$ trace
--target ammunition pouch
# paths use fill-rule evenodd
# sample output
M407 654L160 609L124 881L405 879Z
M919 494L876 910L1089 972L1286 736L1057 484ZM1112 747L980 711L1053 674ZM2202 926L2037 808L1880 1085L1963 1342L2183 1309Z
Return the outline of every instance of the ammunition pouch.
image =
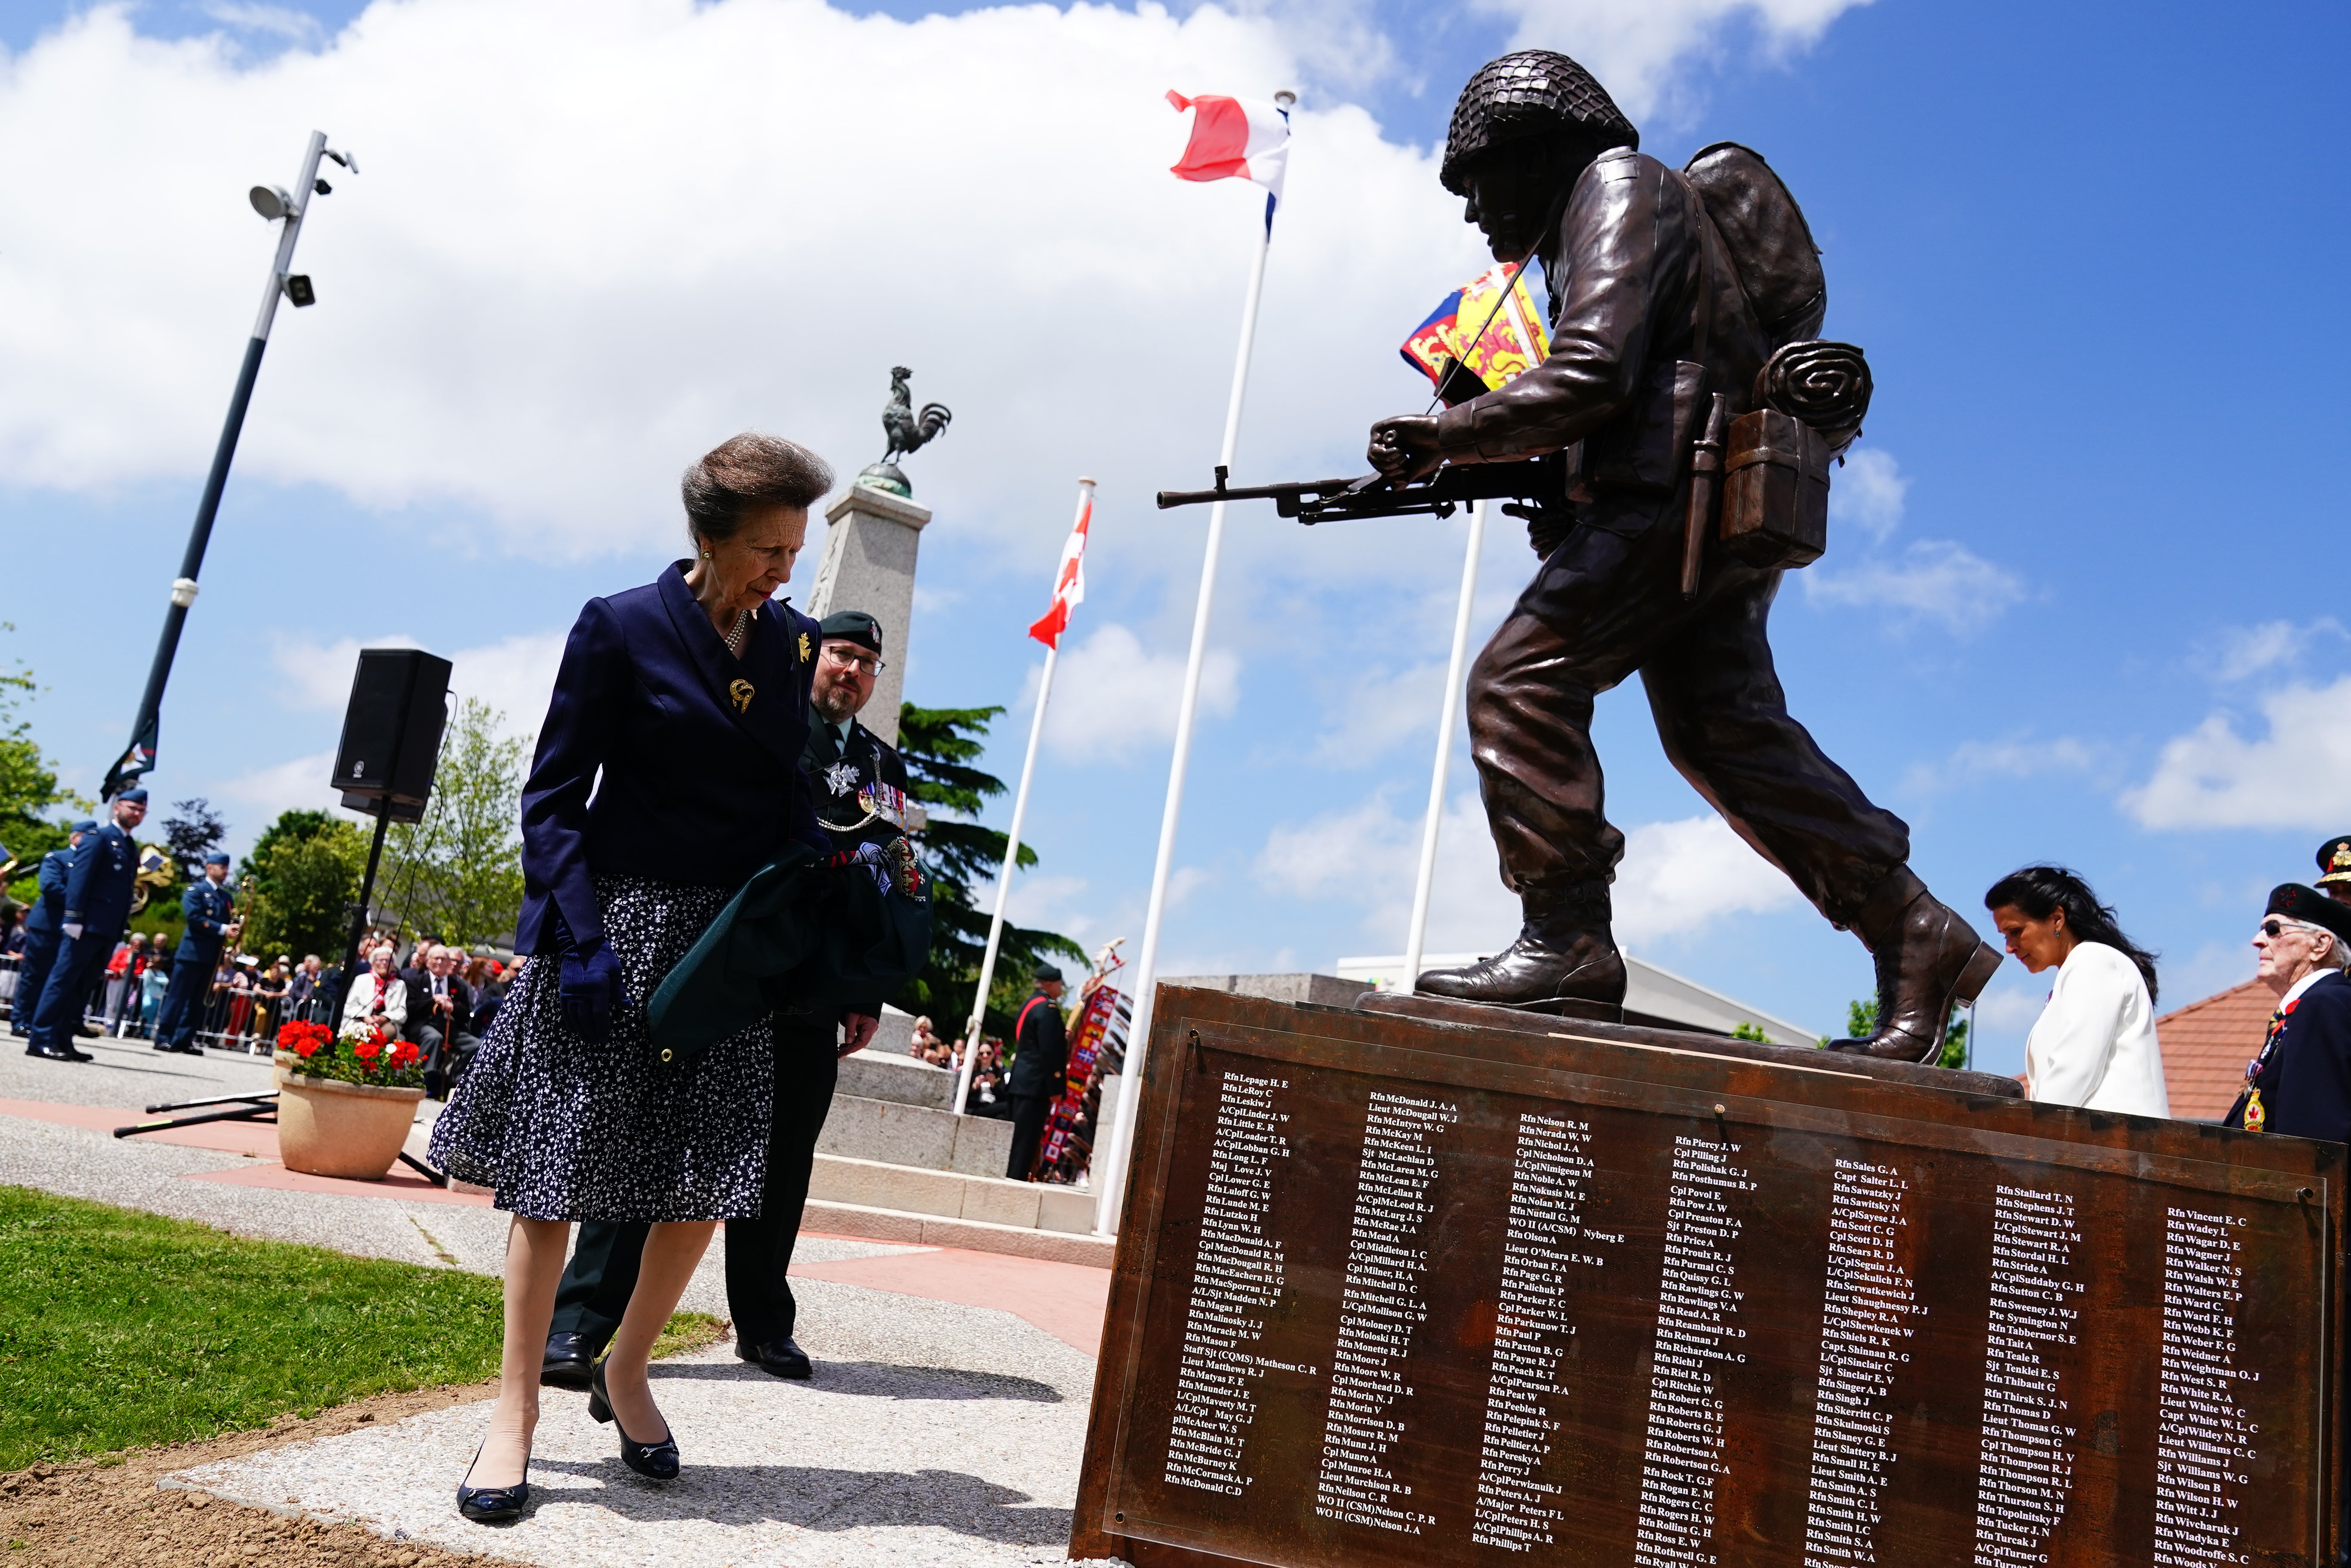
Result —
M1749 566L1768 569L1802 568L1824 553L1832 450L1827 440L1809 424L1767 407L1746 414L1732 421L1725 456L1719 537L1726 552Z

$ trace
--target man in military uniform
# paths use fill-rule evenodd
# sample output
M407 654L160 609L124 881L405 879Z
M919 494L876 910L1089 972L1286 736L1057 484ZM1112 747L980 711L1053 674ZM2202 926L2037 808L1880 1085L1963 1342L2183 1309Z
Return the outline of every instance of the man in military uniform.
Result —
M2260 955L2257 977L2280 998L2261 1048L2247 1066L2245 1085L2224 1124L2245 1130L2351 1142L2351 980L2344 973L2351 959L2351 909L2309 887L2288 883L2273 890L2252 943Z
M2315 878L2315 885L2338 902L2351 903L2351 835L2330 839L2319 847L2316 857L2320 875Z
M17 1035L28 1035L39 998L61 941L66 878L72 854L86 835L97 831L96 821L86 819L72 825L67 847L47 853L39 865L37 898L24 922L25 938L17 982L11 1007L11 1031Z
M1013 1135L1008 1156L1007 1177L1025 1181L1032 1177L1050 1106L1063 1093L1070 1045L1060 1004L1066 984L1059 969L1043 964L1034 971L1035 991L1015 1023L1016 1053L1009 1075L1008 1091L1012 1107Z
M726 1278L739 1357L780 1378L806 1379L813 1364L794 1339L798 1307L787 1277L812 1172L813 1158L836 1084L839 1058L863 1048L877 1027L883 1000L878 997L821 1014L797 1011L772 1015L776 1044L775 1096L760 1216L726 1222ZM837 850L888 841L904 833L906 771L897 753L856 720L874 691L883 663L880 623L862 611L840 611L824 618L811 697L817 714L801 758L820 822ZM586 1388L590 1366L617 1329L636 1281L647 1225L588 1220L560 1283L541 1379L554 1386ZM851 1023L837 1033L836 1018L845 1011Z
M205 857L202 877L183 893L183 936L174 953L170 982L157 1018L152 1050L202 1055L193 1037L203 1016L208 987L225 944L235 941L242 925L233 919L233 897L225 886L231 857L216 850Z
M1679 588L1692 444L1711 394L1721 394L1732 418L1755 407L1754 381L1771 348L1715 223L1686 177L1637 151L1638 134L1596 81L1567 57L1539 49L1505 56L1477 71L1456 106L1439 176L1502 261L1541 256L1550 291L1551 357L1510 383L1431 417L1390 418L1373 426L1370 460L1391 481L1431 474L1440 464L1547 459L1564 469L1563 501L1530 507L1530 532L1543 565L1471 671L1467 703L1475 759L1506 885L1521 897L1523 930L1507 950L1475 965L1419 976L1421 994L1547 1012L1622 1006L1626 973L1611 931L1610 886L1625 841L1604 817L1602 771L1589 735L1595 695L1639 672L1669 760L1752 847L1783 870L1834 923L1856 931L1876 960L1880 1023L1872 1037L1836 1044L1889 1059L1932 1059L1951 1006L1975 997L2000 958L1909 870L1907 825L1872 803L1789 714L1767 640L1767 617L1782 575L1712 552L1692 598Z
M56 1060L86 1062L94 1059L73 1044L85 1005L127 922L138 867L136 847L129 835L144 820L148 794L142 787L123 791L112 803L110 819L82 837L68 865L60 928L65 939L35 1011L27 1054Z

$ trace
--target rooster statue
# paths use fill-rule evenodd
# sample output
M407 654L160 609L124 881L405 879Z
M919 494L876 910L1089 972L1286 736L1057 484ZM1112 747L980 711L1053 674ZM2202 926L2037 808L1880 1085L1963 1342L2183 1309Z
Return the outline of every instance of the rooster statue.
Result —
M883 422L890 445L883 460L864 470L856 480L859 484L911 498L911 485L895 462L937 439L951 422L952 413L943 403L927 403L917 412L914 407L909 386L911 369L905 367L893 367L890 399L883 412Z

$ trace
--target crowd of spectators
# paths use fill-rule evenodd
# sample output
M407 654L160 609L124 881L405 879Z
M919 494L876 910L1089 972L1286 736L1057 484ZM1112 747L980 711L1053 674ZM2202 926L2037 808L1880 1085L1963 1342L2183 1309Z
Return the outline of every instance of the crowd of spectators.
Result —
M390 1035L416 1043L427 1064L427 1090L441 1098L462 1073L513 979L514 961L425 938L403 943L392 932L374 931L362 940L365 967L339 1020L335 1012L340 973L316 953L264 961L258 954L225 952L214 971L197 1040L215 1048L266 1053L283 1023L298 1021L340 1026L381 1022ZM80 1032L85 1036L152 1040L175 959L169 940L141 932L120 943L85 1005ZM18 963L25 940L18 910L0 911L0 1003L15 1017Z
M1012 1115L1007 1081L1007 1068L1001 1039L992 1035L982 1038L966 1105L967 1114L1007 1119ZM946 1039L936 1033L931 1018L920 1015L914 1021L908 1054L924 1064L960 1074L963 1067L964 1048L961 1042Z

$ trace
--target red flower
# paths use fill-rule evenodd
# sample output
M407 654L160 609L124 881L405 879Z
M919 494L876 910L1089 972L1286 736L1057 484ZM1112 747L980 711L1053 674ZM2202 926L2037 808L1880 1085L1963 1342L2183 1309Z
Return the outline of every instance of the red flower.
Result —
M295 1054L305 1060L312 1058L319 1048L319 1043L312 1038L305 1036L293 1042L291 1048Z
M371 1066L383 1051L383 1042L381 1033L355 1042L353 1050L360 1061Z
M414 1065L421 1060L421 1054L414 1043L402 1040L393 1046L389 1065L395 1069L404 1069Z

